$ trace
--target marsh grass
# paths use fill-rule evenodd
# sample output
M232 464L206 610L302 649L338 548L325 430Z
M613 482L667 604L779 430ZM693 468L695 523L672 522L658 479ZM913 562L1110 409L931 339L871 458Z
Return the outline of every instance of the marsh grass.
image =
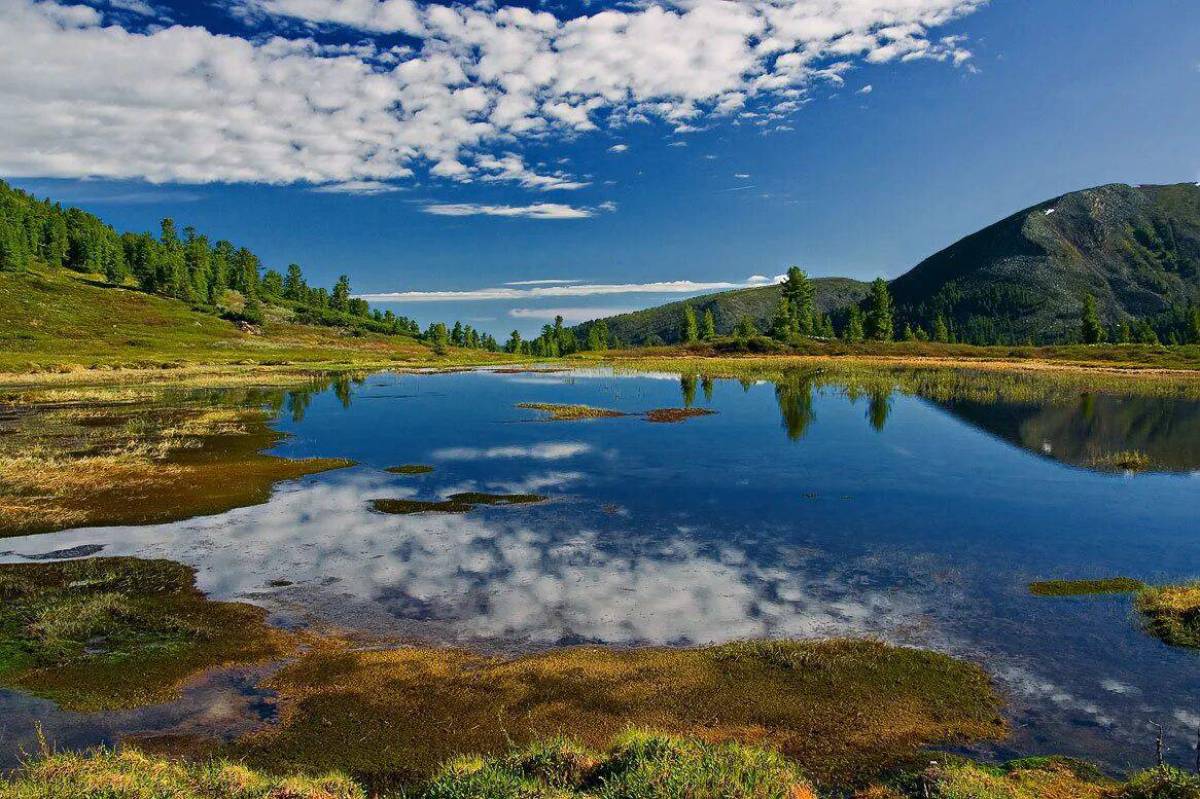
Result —
M836 641L753 643L694 649L644 649L566 648L509 660L442 648L353 651L337 646L322 647L281 671L267 683L280 697L281 723L238 743L251 763L283 771L344 769L374 787L419 784L451 757L468 754L492 757L541 739L567 734L584 747L600 748L632 725L714 742L737 742L770 747L798 760L814 778L839 783L859 781L908 758L923 746L997 738L1005 733L997 697L982 669L935 653L865 641Z
M1114 781L1104 777L1088 764L1063 758L1043 757L1016 761L1000 766L989 766L947 756L947 762L930 768L916 778L911 777L901 780L901 786L889 795L903 799L928 796L932 799L1118 799L1120 786ZM880 799L889 794L878 793ZM1155 799L1169 799L1165 795Z
M1151 458L1146 454L1137 450L1128 450L1097 455L1092 458L1091 466L1098 469L1115 471L1132 472L1144 471L1150 469L1152 465Z
M546 414L551 421L570 421L600 418L612 418L628 416L624 412L578 404L563 404L551 403L524 402L516 404L518 408L540 411Z
M270 428L269 392L251 389L222 392L157 392L151 400L142 397L83 401L56 398L55 403L13 406L8 417L0 419L0 536L47 532L71 526L162 522L264 502L277 482L348 465L350 461L329 458L294 460L261 454L283 437Z
M1170 645L1189 647L1200 647L1200 581L1178 585L1144 587L1136 596L1135 607L1142 614L1149 632Z
M547 497L534 494L491 494L475 492L464 492L450 495L445 500L378 499L372 500L372 506L377 512L402 515L433 512L440 513L467 513L479 506L507 506L543 503Z
M385 471L391 474L414 475L431 473L435 470L433 466L418 464L406 464L387 468Z
M208 601L194 586L194 571L174 562L120 558L99 558L48 563L0 565L0 683L55 700L68 709L91 710L131 707L172 698L185 680L208 668L225 664L254 662L282 655L289 638L266 625L263 610L249 605Z
M1037 596L1051 597L1130 593L1139 591L1146 587L1142 581L1125 577L1079 580L1054 580L1031 582L1028 587L1030 593Z
M647 421L655 423L677 423L692 418L717 414L714 410L699 408L661 408L648 411L643 415Z

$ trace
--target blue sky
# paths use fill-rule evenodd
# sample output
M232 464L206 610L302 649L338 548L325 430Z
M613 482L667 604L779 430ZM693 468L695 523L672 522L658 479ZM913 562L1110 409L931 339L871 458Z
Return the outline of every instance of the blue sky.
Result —
M348 272L358 293L411 293L392 308L422 320L462 318L495 333L536 330L554 309L568 309L571 320L688 296L683 289L738 285L798 263L813 275L896 276L932 252L1009 213L1065 191L1108 182L1200 181L1200 4L1183 0L840 0L686 0L682 3L434 6L405 0L106 0L75 5L12 0L0 16L0 96L0 174L17 185L96 212L120 229L153 229L162 215L252 248L272 267L298 261L316 283ZM624 290L677 281L680 292ZM473 292L437 300L428 292ZM550 279L576 283L507 286Z

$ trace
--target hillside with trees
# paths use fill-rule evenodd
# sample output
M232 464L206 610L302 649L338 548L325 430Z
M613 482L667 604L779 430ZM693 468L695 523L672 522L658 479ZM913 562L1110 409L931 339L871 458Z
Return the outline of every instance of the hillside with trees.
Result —
M839 278L813 278L814 312L829 317L815 330L788 320L780 285L719 293L581 325L582 331L600 323L624 343L637 344L685 342L680 321L688 305L700 314L713 309L718 335L730 334L740 321L744 338L754 331L782 341L796 334L849 341L906 339L989 345L1087 343L1200 344L1200 186L1189 183L1160 186L1108 185L1067 194L1016 213L940 251L889 283L880 280L871 285Z
M602 323L613 343L630 346L680 343L685 339L679 321L686 308L693 308L700 325L711 314L713 337L732 335L740 321L748 319L761 331L766 331L781 298L781 285L773 284L712 294L581 324L575 328L581 339L589 338L593 328ZM847 278L816 278L812 281L814 309L825 315L844 308L866 297L868 284Z

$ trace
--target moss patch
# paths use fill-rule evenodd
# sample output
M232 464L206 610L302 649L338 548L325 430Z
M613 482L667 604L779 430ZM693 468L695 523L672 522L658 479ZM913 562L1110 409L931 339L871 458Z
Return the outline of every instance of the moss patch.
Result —
M130 749L118 751L105 750L83 754L55 754L27 764L8 782L0 783L0 799L194 799L366 799L359 786L344 776L332 775L317 777L275 777L262 774L237 763L226 761L210 761L202 763L171 762Z
M426 474L435 471L434 467L429 465L415 464L407 464L390 467L385 470L387 473L407 475Z
M650 422L659 423L675 423L684 421L690 418L714 415L716 411L700 408L663 408L650 410L645 413L645 419Z
M1148 631L1168 644L1189 647L1200 647L1200 581L1181 585L1146 587L1139 592L1135 600L1135 606L1145 620Z
M1138 591L1146 587L1140 580L1124 577L1085 580L1060 580L1038 581L1029 584L1028 589L1034 595L1047 597L1129 593Z
M372 500L372 506L376 511L391 514L411 514L431 512L446 513L466 513L481 505L494 506L505 506L543 503L547 497L534 494L491 494L475 492L455 493L443 500L383 499Z
M864 798L868 797L905 799L917 797L935 799L1116 799L1118 784L1102 776L1088 764L1064 758L1034 758L1015 761L996 768L947 756L942 764L930 768L921 774L903 778L887 793L877 787L875 793L859 794Z
M288 636L265 625L265 611L249 605L208 601L195 587L193 569L174 562L128 558L101 558L75 561L1 565L0 579L0 684L23 689L75 710L115 709L164 701L177 695L181 684L204 669L227 664L255 662L279 656L288 649Z
M865 641L834 640L817 642L754 642L695 649L638 649L570 648L514 659L491 658L456 650L420 649L353 651L337 647L322 647L279 673L267 685L280 693L281 721L276 728L252 735L237 745L254 763L282 771L344 769L375 786L417 783L433 774L442 762L461 754L499 755L511 746L568 733L585 746L601 747L631 725L650 727L677 735L695 735L706 740L766 744L800 760L818 780L852 782L902 761L926 745L995 738L1005 732L997 697L981 668L935 653Z
M578 404L536 403L517 403L518 408L541 411L547 414L550 420L559 421L567 421L600 418L611 418L627 416L624 412Z

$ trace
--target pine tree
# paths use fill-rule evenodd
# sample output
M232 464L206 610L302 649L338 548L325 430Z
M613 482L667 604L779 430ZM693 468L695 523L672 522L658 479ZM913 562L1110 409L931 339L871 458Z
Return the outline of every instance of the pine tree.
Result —
M1090 294L1084 295L1081 328L1081 332L1084 343L1095 344L1103 342L1105 338L1105 331L1098 313L1096 299Z
M287 273L283 285L283 294L284 298L294 301L303 301L307 292L307 288L301 268L298 264L292 263L287 268Z
M859 343L863 341L865 337L864 327L862 313L857 305L850 305L849 314L846 327L843 333L843 339L849 343Z
M870 293L867 299L867 308L865 332L872 340L891 341L894 337L893 304L887 282L882 278L876 278L872 283Z
M758 335L759 332L753 320L748 316L743 315L739 320L735 328L735 337L740 340L745 341Z
M706 309L703 318L701 333L702 338L707 341L711 341L717 337L714 314L711 307ZM1200 319L1200 312L1198 312L1197 319Z
M794 331L794 319L791 306L786 297L781 297L777 302L770 321L770 335L777 340L785 342Z
M943 316L940 314L936 316L933 325L933 332L932 336L934 341L941 343L950 343L950 334L949 329Z
M505 351L511 353L520 353L522 350L522 340L519 331L513 330L511 333L510 338L505 347Z
M813 335L815 327L814 322L815 312L814 308L815 290L806 273L795 265L788 269L787 276L782 285L782 296L788 304L791 321L791 328L788 332L808 336Z
M699 330L695 311L690 304L685 304L683 312L683 321L681 331L681 337L683 342L690 343L697 341L699 337Z
M349 308L350 282L348 275L340 275L331 293L330 307L338 311L346 312Z

